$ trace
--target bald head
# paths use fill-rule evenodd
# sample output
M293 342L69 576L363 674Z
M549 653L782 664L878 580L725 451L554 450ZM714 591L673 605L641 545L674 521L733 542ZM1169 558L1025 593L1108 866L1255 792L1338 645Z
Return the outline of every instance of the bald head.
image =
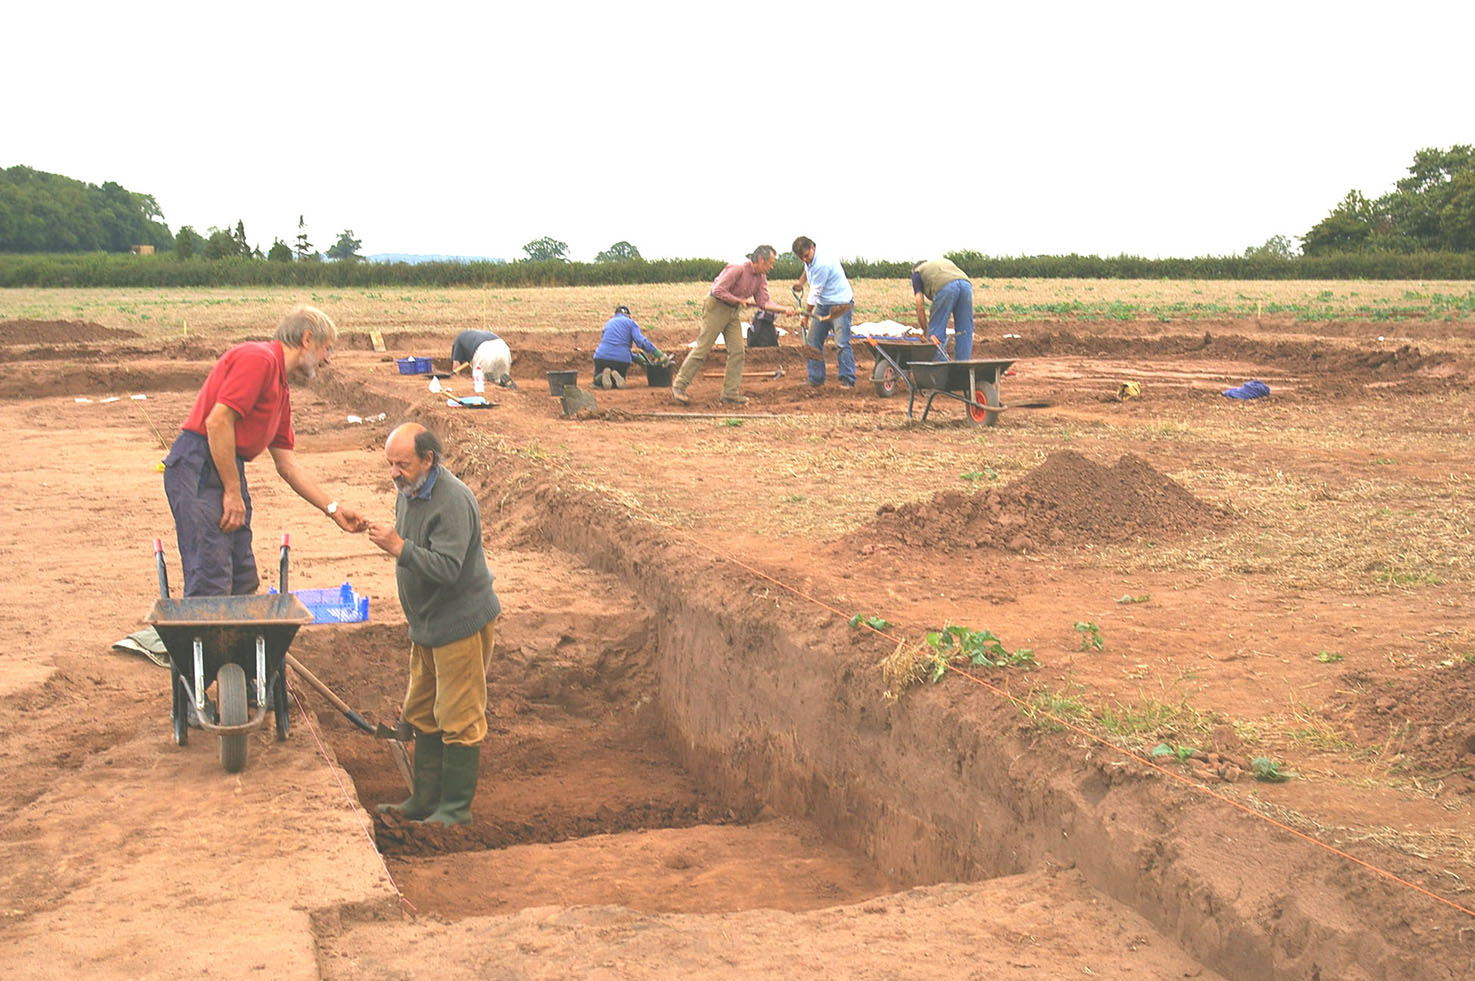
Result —
M395 427L388 436L386 442L386 452L392 448L397 447L413 453L415 438L421 433L429 432L424 426L417 423L409 422Z
M410 495L417 493L431 470L443 458L443 448L435 434L418 423L404 423L392 430L386 441L385 454L394 483L401 492Z

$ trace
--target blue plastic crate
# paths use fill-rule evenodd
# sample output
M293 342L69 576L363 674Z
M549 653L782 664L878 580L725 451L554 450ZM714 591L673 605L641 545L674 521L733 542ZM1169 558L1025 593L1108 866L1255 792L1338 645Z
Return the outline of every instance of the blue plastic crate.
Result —
M432 369L432 359L428 357L421 357L411 356L397 359L399 373L407 375L431 373Z
M292 591L314 617L314 623L347 623L367 621L369 614L369 597L358 595L349 582L344 582L339 588L296 590Z

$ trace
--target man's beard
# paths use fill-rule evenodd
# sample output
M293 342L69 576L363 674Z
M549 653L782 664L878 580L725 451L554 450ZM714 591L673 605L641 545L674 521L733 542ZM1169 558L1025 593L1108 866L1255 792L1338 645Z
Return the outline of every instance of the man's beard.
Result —
M406 497L414 497L423 487L429 475L428 469L415 480L411 482L402 477L396 476L393 480L400 494Z
M318 370L318 362L310 355L305 355L299 367L299 379L303 382L311 382L315 377Z

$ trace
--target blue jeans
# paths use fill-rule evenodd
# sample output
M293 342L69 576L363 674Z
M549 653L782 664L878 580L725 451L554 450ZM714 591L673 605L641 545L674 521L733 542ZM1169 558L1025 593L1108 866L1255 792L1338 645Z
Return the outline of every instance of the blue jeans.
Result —
M851 326L854 309L852 302L846 310L827 323L811 318L806 338L807 343L822 351L824 342L829 333L833 328L837 349L837 376L842 383L854 385L856 378L855 362L851 341ZM820 384L826 379L825 361L809 359L807 363L807 375L809 383ZM827 316L835 305L817 303L813 311L816 317Z
M954 360L962 361L971 359L973 344L973 292L970 280L955 280L942 287L933 298L928 327L928 335L936 340L940 346L934 361L947 360L944 352L947 340L946 331L948 320L951 314L955 331Z

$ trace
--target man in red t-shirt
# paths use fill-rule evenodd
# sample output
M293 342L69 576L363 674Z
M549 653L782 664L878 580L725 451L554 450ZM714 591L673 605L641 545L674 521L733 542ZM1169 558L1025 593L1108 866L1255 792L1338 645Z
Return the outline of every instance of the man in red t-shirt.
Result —
M242 343L225 352L209 375L165 462L164 487L175 520L186 596L242 595L256 592L260 583L252 550L251 505L244 464L268 450L279 475L303 498L331 517L344 531L362 532L368 525L358 514L334 500L296 463L288 380L307 382L329 361L337 336L336 326L326 314L310 306L297 306L281 320L271 341Z

